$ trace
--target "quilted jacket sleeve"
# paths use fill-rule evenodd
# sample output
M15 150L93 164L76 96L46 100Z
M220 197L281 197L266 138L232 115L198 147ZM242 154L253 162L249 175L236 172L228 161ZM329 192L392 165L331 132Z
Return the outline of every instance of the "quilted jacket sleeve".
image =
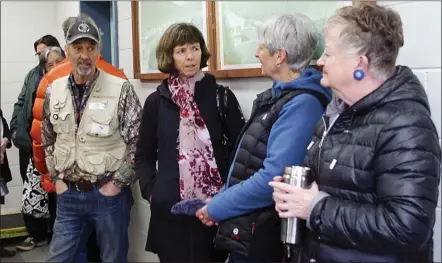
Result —
M416 250L423 246L432 236L435 219L435 210L437 205L441 158L441 151L436 130L429 116L427 115L408 113L398 113L383 129L378 136L376 148L373 158L373 175L376 181L376 204L365 204L330 196L323 199L313 208L309 223L322 240L331 240L335 244L342 247L375 252L384 251L388 249L407 252Z

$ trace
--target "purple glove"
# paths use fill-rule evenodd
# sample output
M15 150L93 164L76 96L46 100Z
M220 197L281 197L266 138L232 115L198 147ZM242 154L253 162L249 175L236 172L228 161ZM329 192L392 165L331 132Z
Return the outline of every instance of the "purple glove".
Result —
M171 208L171 212L176 215L182 215L195 216L195 213L201 208L206 205L206 202L198 198L194 198L187 200L183 200L177 203Z

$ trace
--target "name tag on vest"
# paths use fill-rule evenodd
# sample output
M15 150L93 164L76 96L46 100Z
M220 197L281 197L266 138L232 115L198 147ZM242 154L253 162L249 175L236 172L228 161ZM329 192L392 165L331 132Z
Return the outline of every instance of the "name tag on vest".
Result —
M105 110L106 106L106 104L105 103L95 102L91 102L89 105L89 110Z
M100 135L107 135L109 132L109 125L98 124L96 123L92 123L90 133Z

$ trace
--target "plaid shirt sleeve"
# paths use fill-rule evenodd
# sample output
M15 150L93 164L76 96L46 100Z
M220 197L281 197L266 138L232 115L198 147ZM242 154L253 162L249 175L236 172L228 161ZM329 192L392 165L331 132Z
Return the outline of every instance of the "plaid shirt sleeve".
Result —
M135 92L133 85L127 81L123 85L118 105L118 116L120 124L120 132L127 145L125 156L125 163L114 173L113 183L117 186L121 187L130 185L138 179L134 169L134 158L138 136L142 115L142 107L138 97Z
M56 134L53 129L53 126L50 120L50 103L51 91L52 87L49 85L46 90L44 103L43 106L43 117L41 127L41 135L42 145L44 149L45 155L45 159L47 167L51 177L51 181L55 181L58 175L58 173L55 168L54 158L53 154L54 150L54 146L56 139Z

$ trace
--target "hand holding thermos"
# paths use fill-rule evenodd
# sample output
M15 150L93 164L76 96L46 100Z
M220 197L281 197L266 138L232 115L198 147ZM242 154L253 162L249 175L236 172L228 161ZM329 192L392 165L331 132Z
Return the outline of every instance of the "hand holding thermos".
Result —
M275 204L275 208L281 219L281 240L286 246L288 257L290 257L290 246L300 246L305 228L305 221L308 217L311 203L319 191L317 184L313 180L310 169L305 167L297 166L293 166L291 167L286 167L283 176L275 177L273 181L268 184L274 188L273 197Z

